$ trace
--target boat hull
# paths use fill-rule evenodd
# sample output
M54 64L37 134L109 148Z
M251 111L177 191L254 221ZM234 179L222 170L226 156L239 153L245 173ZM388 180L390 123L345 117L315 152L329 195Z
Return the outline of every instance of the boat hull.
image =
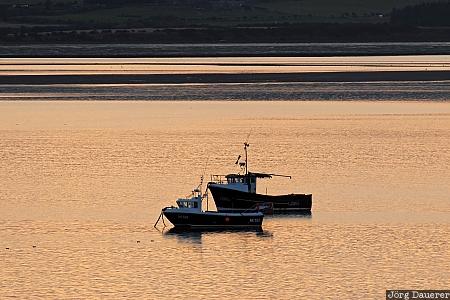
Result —
M284 213L288 212L307 213L311 211L312 205L312 194L303 194L271 195L267 195L245 192L231 189L217 185L208 185L212 195L218 211L221 212L231 212L248 211L266 203L271 203L273 208L273 213ZM272 213L269 211L265 211L265 213Z
M213 229L211 230L220 229L259 229L262 225L264 215L260 212L256 213L232 213L210 212L189 212L174 208L175 209L167 208L162 211L164 216L178 229Z

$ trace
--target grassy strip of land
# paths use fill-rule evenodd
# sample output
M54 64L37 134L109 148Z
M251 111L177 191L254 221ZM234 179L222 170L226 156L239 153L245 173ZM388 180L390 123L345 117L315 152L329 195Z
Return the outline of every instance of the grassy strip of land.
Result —
M450 41L450 1L432 0L410 0L381 0L377 1L345 0L340 1L322 0L281 0L277 1L259 0L213 0L209 1L197 0L177 0L173 1L151 0L34 0L24 1L7 0L0 4L0 42L10 44L53 43L248 43L351 42L377 42Z
M400 9L407 6L422 3L424 0L342 0L338 1L328 0L279 0L275 1L259 0L235 0L225 1L213 0L209 1L195 0L162 1L154 0L32 0L25 1L13 0L3 0L0 4L3 8L0 12L0 18L10 22L27 23L76 25L93 29L107 26L117 28L155 26L159 27L190 26L199 25L212 26L259 25L265 23L330 22L353 22L362 23L388 21L391 12L395 9ZM434 2L439 0L428 0L428 2Z
M0 34L0 39L5 43L41 44L50 43L97 43L101 44L116 43L145 43L152 44L175 43L273 43L332 42L426 42L434 41L439 42L450 41L450 28L422 28L405 25L381 24L366 23L362 24L349 23L339 24L309 23L305 24L287 24L269 25L257 27L211 27L156 29L129 29L113 30L109 29L99 30L71 30L48 31L41 28L31 31L20 32L16 34L8 33Z

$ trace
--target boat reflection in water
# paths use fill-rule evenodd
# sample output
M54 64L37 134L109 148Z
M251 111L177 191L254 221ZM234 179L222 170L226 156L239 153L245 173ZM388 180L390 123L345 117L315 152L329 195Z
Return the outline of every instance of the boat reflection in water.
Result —
M162 233L165 237L175 239L179 242L184 243L195 245L199 245L202 244L202 237L203 231L199 230L194 231L182 230L178 229L175 227L171 227L171 228L167 230L163 230Z

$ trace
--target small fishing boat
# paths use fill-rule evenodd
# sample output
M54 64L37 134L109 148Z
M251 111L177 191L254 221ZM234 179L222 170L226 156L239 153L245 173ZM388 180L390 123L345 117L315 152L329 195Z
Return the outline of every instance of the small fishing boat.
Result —
M202 203L203 197L200 189L198 188L193 191L191 196L187 198L181 198L176 201L178 207L174 207L174 206L163 208L160 217L165 217L173 224L176 229L186 229L190 230L199 229L213 230L222 229L261 229L264 215L262 212L250 212L228 213L213 211L202 211ZM155 227L159 221L158 217Z
M212 175L207 187L211 192L218 211L221 212L232 212L247 211L253 207L257 207L266 214L275 213L291 213L310 214L312 205L312 194L298 194L270 195L257 193L256 188L257 179L270 178L276 176L292 178L290 176L274 174L248 172L248 165L247 148L249 144L244 142L245 162L240 162L240 155L235 164L240 166L244 174Z

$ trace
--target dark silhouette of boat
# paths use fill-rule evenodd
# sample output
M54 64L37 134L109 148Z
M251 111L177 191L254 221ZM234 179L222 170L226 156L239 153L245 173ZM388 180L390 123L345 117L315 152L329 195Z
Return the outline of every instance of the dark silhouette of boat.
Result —
M298 194L270 195L260 194L256 192L256 187L257 179L270 178L274 176L278 176L291 178L291 176L272 174L248 172L248 161L247 150L249 144L244 142L245 162L240 162L241 155L236 162L245 170L244 174L212 175L211 182L208 183L208 188L211 192L218 211L221 212L237 212L246 211L255 208L266 213L284 213L288 212L297 213L310 213L312 206L312 194Z
M195 189L191 197L189 198L181 198L176 201L178 206L179 207L167 207L162 210L162 215L168 219L173 224L176 229L187 230L194 230L198 229L205 230L232 229L232 230L241 229L261 229L264 215L262 212L257 212L253 211L249 212L235 212L229 213L214 211L202 211L202 197L200 189ZM155 225L158 223L159 219Z

